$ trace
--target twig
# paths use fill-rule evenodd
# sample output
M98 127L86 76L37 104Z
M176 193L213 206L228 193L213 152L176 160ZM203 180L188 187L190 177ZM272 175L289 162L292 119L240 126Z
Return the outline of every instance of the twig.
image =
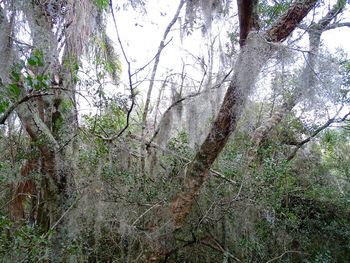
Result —
M158 51L152 59L143 66L139 68L136 70L135 71L132 75L133 76L135 75L146 68L149 65L158 57L161 51L162 50L158 50ZM172 37L169 41L164 44L164 48L165 47L174 39Z
M151 101L151 96L154 84L154 82L158 67L160 59L161 53L165 46L164 44L171 29L176 22L179 16L181 10L185 2L185 0L180 0L180 3L178 7L174 16L166 28L164 32L163 37L159 45L156 57L155 58L148 89L146 97L145 105L143 111L142 118L141 133L141 137L144 138L147 131L147 119L150 105ZM141 156L141 176L144 177L145 159L144 155L147 147L147 145L142 144L140 150Z
M176 106L181 103L185 100L196 97L202 94L202 92L198 92L191 94L184 97L178 100L171 104L163 114L157 129L155 131L152 137L148 143L147 142L146 146L149 146L154 140L158 134L161 128L161 125L162 121L166 115L167 114ZM231 69L224 77L219 84L216 85L211 88L211 89L215 89L221 87L222 85L230 75L232 73L233 69Z
M159 207L161 202L164 202L162 201L159 202L155 204L149 208L144 212L133 222L131 226L135 226L138 221L143 217L151 210L156 207Z
M42 238L46 238L50 232L50 231L54 230L57 226L63 219L68 213L77 203L82 197L84 195L81 195L80 198L76 198L76 199L61 216L54 224L54 225L51 226L53 227L50 227L49 231L46 232L42 237Z
M287 159L287 161L291 161L295 156L297 152L302 146L310 141L311 141L311 139L318 135L320 132L327 128L333 123L338 123L343 122L350 116L350 112L349 112L339 119L336 119L336 117L339 113L340 110L339 110L334 117L330 119L324 124L314 131L312 135L309 136L309 137L298 143L297 143L296 147L293 152L289 156Z
M159 45L157 53L152 71L149 87L147 93L145 105L143 115L143 120L142 118L143 123L143 127L144 129L147 123L147 117L149 109L150 102L152 90L153 88L155 76L158 68L161 53L165 46L165 41L172 27L175 23L177 20L179 16L179 14L185 2L184 0L181 0L179 5L173 18L171 21L168 25L164 32L163 37Z
M118 41L120 45L123 56L127 64L128 68L128 75L129 87L130 91L131 105L127 112L126 121L126 123L123 129L117 134L111 137L107 138L103 138L104 140L111 141L121 136L129 126L130 118L131 113L135 105L135 95L132 80L131 68L131 64L126 54L124 47L120 38L120 37L115 17L112 0L109 0L109 5L111 12L115 29L116 31Z
M349 27L350 29L350 22L345 22L341 23L335 23L331 24L325 28L325 30L329 30L341 27Z
M290 251L286 251L280 255L272 259L267 261L266 263L269 263L277 260L280 259L285 255L289 253L296 253L303 254L307 255L308 254L300 251L288 250Z

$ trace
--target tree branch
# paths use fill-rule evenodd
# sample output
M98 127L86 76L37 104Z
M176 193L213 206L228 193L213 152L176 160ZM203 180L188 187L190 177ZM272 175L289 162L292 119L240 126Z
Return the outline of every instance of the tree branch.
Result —
M113 3L112 0L109 1L109 5L112 15L113 21L117 36L117 38L121 48L123 56L127 64L128 68L128 75L129 87L130 91L131 105L127 112L126 121L126 123L124 127L119 133L114 136L108 138L104 138L104 140L110 141L114 140L122 135L129 126L130 118L133 109L135 105L135 94L132 81L131 64L127 56L123 45L121 41L117 25L113 7Z
M51 96L55 94L32 94L24 97L18 101L14 103L4 112L0 118L0 125L3 125L12 112L21 104L30 100L31 99L44 96Z
M345 27L349 27L350 29L350 22L344 22L342 23L335 23L328 25L330 26L325 27L325 31L327 30L331 30L336 28Z
M153 90L154 82L158 67L160 59L161 53L165 46L165 44L164 44L171 29L176 22L179 16L181 10L185 2L185 0L180 0L179 6L178 7L174 16L166 28L164 32L163 37L159 45L157 53L153 67L150 80L148 89L146 97L145 105L143 110L142 119L141 134L142 138L144 138L146 134L147 130L147 118L149 110L151 98L152 90ZM145 177L144 169L145 171L145 157L146 145L142 144L140 149L141 155L141 176Z
M159 45L157 53L155 57L155 61L153 67L150 82L147 93L145 105L142 118L143 125L142 129L145 129L147 125L147 117L150 103L151 95L153 89L155 76L158 68L161 53L165 46L165 42L168 35L171 29L177 20L179 16L181 10L185 2L184 0L180 0L180 3L178 7L174 16L166 28L164 32L163 37Z
M168 149L166 149L153 142L148 142L144 140L139 136L131 134L130 133L130 138L134 139L144 144L148 147L152 147L156 149L160 150L165 153L170 154L188 163L190 163L191 160L172 151ZM237 185L237 182L230 179L221 173L213 169L210 169L210 172L216 177L220 179L222 179L228 182L233 185Z
M337 119L336 120L337 112L336 116L330 119L325 123L314 131L310 136L297 144L296 147L287 159L287 161L291 161L296 155L296 154L300 148L304 145L309 142L315 137L322 131L327 128L333 123L338 123L343 122L350 116L350 112L349 112L342 117L343 118Z
M282 17L269 29L262 35L266 38L261 40L261 35L248 32L248 37L246 43L242 48L234 67L235 71L231 83L226 92L223 102L216 118L207 136L190 164L188 165L182 187L175 195L168 208L168 215L166 219L168 231L167 238L173 241L175 231L182 228L204 183L208 176L208 171L226 144L231 134L236 128L241 116L249 92L261 70L273 53L271 46L265 40L276 42L280 42L287 38L300 22L316 4L317 0L305 0L303 1L296 1ZM165 242L160 248L156 248L146 262L159 262L160 258L168 248L169 242Z
M285 255L289 253L297 253L306 255L308 254L300 251L288 250L290 251L286 251L280 255L272 259L267 261L266 263L270 263L272 262L280 259Z
M184 101L198 96L202 94L202 92L195 92L197 93L190 94L186 96L181 98L174 102L167 108L163 114L159 124L152 137L149 142L146 146L153 142L154 140L157 136L161 128L161 125L166 115L169 114L172 109L180 104ZM211 88L212 89L220 88L222 85L228 78L232 72L232 68L224 77L220 82L220 83Z

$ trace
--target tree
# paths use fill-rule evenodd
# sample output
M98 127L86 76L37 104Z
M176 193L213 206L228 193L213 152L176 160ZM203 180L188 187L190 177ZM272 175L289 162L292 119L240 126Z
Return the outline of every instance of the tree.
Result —
M241 115L245 102L250 90L262 67L273 53L273 48L269 43L280 42L286 39L289 35L309 12L316 5L317 1L306 1L293 3L286 13L277 19L273 25L262 34L257 34L254 27L256 15L256 6L257 2L251 1L237 1L240 21L241 38L240 41L242 48L235 65L232 80L226 94L217 117L208 135L188 167L186 171L185 179L182 191L176 194L169 208L169 215L171 219L170 230L169 229L170 236L176 230L182 227L192 207L193 203L208 175L209 169L227 142L230 136L237 126L237 123ZM157 261L162 254L166 254L169 250L166 246L167 244L149 258L149 262Z
M40 172L41 178L36 187L37 204L35 210L37 224L43 233L55 228L58 234L54 236L53 246L58 248L51 251L54 255L50 259L59 261L60 255L63 251L64 234L66 226L62 222L62 215L75 203L76 191L75 181L76 171L76 158L77 112L75 96L77 82L75 78L79 64L80 57L86 47L85 43L89 38L96 27L96 18L102 15L91 1L62 1L28 1L24 2L2 1L0 6L1 52L3 59L1 64L0 71L2 93L8 95L1 98L9 106L2 110L1 123L2 125L14 109L33 144L41 153L23 170L33 169ZM15 189L15 196L25 189L22 187ZM23 197L20 201L16 199L18 205L22 206ZM29 38L29 43L22 38ZM27 30L29 35L25 36Z

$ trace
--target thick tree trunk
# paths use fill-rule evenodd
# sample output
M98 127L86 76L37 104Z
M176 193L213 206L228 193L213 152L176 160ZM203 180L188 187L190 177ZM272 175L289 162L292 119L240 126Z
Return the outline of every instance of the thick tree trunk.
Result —
M220 153L227 142L231 134L235 129L242 112L244 104L250 89L259 73L262 66L267 57L264 55L270 52L269 48L262 48L256 47L252 44L248 43L243 49L237 62L236 67L236 72L224 98L224 100L218 115L208 135L191 163L187 169L183 190L176 196L171 205L171 212L174 219L174 223L175 229L182 227L185 219L189 213L196 196L207 177L209 169ZM259 61L257 64L247 62L251 59ZM250 75L245 75L250 71ZM257 35L253 37L259 37Z
M15 15L13 14L11 15L9 20L7 20L7 17L5 12L1 6L0 7L0 52L1 56L0 65L0 78L3 83L6 83L8 76L9 67L11 66L13 59L13 50L12 48L13 44L11 38L14 28L14 23ZM1 85L1 81L0 84L0 88L2 88Z
M74 200L76 191L74 182L75 170L73 165L69 159L74 157L71 155L63 153L72 147L71 143L67 145L62 149L55 138L53 137L52 132L45 124L39 116L39 113L34 106L28 103L19 106L17 112L23 124L31 138L37 145L41 153L41 161L40 172L42 176L40 185L37 187L38 203L38 209L37 213L36 224L44 234L55 225L53 236L51 241L52 249L50 249L52 262L57 262L54 260L60 258L58 262L62 262L64 244L67 240L66 218L61 218L65 212L72 204Z

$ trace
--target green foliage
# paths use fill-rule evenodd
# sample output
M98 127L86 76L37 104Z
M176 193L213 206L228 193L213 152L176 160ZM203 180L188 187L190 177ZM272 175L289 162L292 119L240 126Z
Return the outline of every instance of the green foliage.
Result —
M109 0L93 0L93 3L101 10L108 10L109 6Z
M108 106L105 109L103 113L99 116L94 116L84 115L83 118L85 123L87 127L91 133L100 135L105 137L115 134L126 125L126 115L124 111L114 102L110 102Z
M0 256L4 262L28 262L30 263L41 262L48 258L47 257L46 252L48 248L48 242L50 235L45 236L41 235L32 227L28 225L24 225L19 227L15 226L8 218L4 216L0 216Z
M182 131L181 131L173 138L169 140L168 145L168 149L174 152L174 155L169 155L165 156L162 160L165 162L167 169L168 167L168 172L171 177L175 177L178 176L181 171L183 171L184 166L188 163L185 160L178 157L179 156L190 159L192 154L192 151L188 143L188 136L186 132Z
M12 98L17 99L20 95L21 91L17 84L13 83L11 84L9 84L8 89L10 93L11 97L14 97Z
M71 99L65 99L67 100L63 100L60 104L60 110L62 113L69 112L74 108L74 104Z
M15 100L19 99L22 89L40 91L45 91L49 88L50 84L50 77L46 74L35 74L32 72L37 70L44 66L43 55L41 51L34 49L31 55L28 59L22 59L17 62L11 69L10 76L11 83L8 84L6 88L8 94L8 98L1 98L0 103L0 112L4 112L10 104L8 99ZM29 70L28 66L31 68Z
M45 91L49 89L50 83L49 76L47 75L38 75L33 77L29 75L25 77L25 86L28 90L32 89L36 91Z
M48 74L37 74L29 73L27 68L24 68L25 74L22 74L23 76L24 87L28 90L32 89L36 91L47 91L51 83L50 82L50 78ZM39 69L43 67L44 65L44 61L43 54L40 50L36 49L34 49L30 56L24 63L30 66L30 70L39 72ZM15 72L11 74L17 78L13 78L13 80L18 82L19 78L20 72Z
M71 77L74 83L78 83L80 79L79 80L78 74L80 67L79 63L76 58L77 57L73 56L69 58L68 58L63 62L66 69L69 70Z
M327 130L323 135L319 149L321 153L323 163L324 170L329 171L332 181L331 185L338 185L339 192L345 199L349 198L350 182L350 154L349 133L345 130L341 131L333 130Z
M114 49L114 44L112 40L105 34L101 34L103 35L98 35L94 37L93 43L95 47L93 52L94 56L93 58L93 62L96 66L96 70L95 74L97 75L99 81L104 80L108 75L113 81L117 82L120 74L122 70L121 62L118 55Z
M228 196L231 200L235 200L236 193L240 193L237 201L230 201L234 209L227 208L222 211L228 217L227 224L235 229L233 242L228 241L229 251L235 251L238 258L245 262L263 262L282 255L285 250L300 251L296 253L288 253L283 255L282 262L349 262L350 249L349 198L349 182L344 179L350 168L348 134L335 129L329 130L324 134L319 142L310 143L307 151L301 150L301 157L297 156L293 161L289 162L286 158L290 153L293 142L300 141L299 136L308 132L308 128L294 116L283 121L263 142L256 159L250 167L250 177L246 176L248 170L240 168L245 164L245 157L250 148L249 142L250 138L245 132L236 132L235 136L224 150L215 168L239 183L236 187L227 187L225 192L225 187L216 187L213 182L209 184L213 191L209 194L209 186L201 196L207 194L208 208ZM221 212L216 211L207 217L212 217ZM217 229L215 219L211 228ZM206 206L202 199L200 205Z
M8 108L10 104L9 101L3 98L0 98L0 113L1 113L5 112L7 108Z
M255 160L250 163L251 134L258 124L254 122L259 105L255 104L250 108L253 117L242 120L231 141L214 164L213 171L209 172L184 227L175 234L175 246L170 248L174 252L169 259L178 262L265 262L273 258L286 262L347 262L350 254L349 203L350 154L349 137L345 132L330 130L324 133L319 141L315 140L299 152L300 156L289 162L287 158L295 144L313 131L292 114L286 119L264 139ZM105 141L100 137L114 137L126 124L126 108L129 98L124 101L118 95L110 99L102 87L112 79L116 83L121 72L121 64L110 40L104 33L95 37L95 48L91 62L94 71L88 87L99 87L90 93L99 98L94 105L101 111L95 116L84 116L79 141L78 153L79 161L70 160L77 169L75 177L81 198L64 216L67 222L73 217L79 224L71 235L75 235L74 241L64 247L66 254L75 255L78 262L124 262L143 260L143 256L155 240L167 241L160 238L164 231L160 221L168 222L167 214L162 214L180 188L189 187L182 182L188 182L184 172L195 152L191 147L187 133L183 131L167 142L165 151L148 144L145 156L140 156L140 140L127 135L112 141ZM3 215L0 219L0 257L6 262L38 262L47 260L49 251L48 237L53 237L55 231L50 231L47 236L40 234L28 224L23 226L15 225ZM0 113L6 111L11 102L19 99L22 89L32 92L48 90L51 84L49 75L37 73L43 71L44 59L42 52L33 49L30 57L19 62L11 71L11 81L5 88L5 96L0 99ZM12 160L0 157L0 186L11 190L9 185L18 174L24 159L29 159L24 150L28 146L18 145L10 135L10 127L1 133L0 149L3 156L11 156ZM277 17L287 9L292 1L267 1L261 1L258 9L262 28L269 27ZM275 86L284 88L276 91L276 106L282 100L293 97L293 89L297 83L294 75L287 73L276 80ZM74 84L82 81L78 75L81 65L76 57L64 60L65 72L70 71ZM349 74L350 68L348 61L343 63L342 72L344 98L348 95ZM62 116L56 115L48 126L54 132L61 129L64 120ZM59 106L59 113L71 111L74 106L71 100L62 100ZM92 0L99 10L108 10L109 0ZM236 42L239 35L235 32L229 34L231 41ZM39 138L34 147L48 142ZM64 161L57 167L66 173ZM267 113L263 111L256 122L260 122ZM145 167L139 167L145 157ZM131 128L139 135L136 125ZM297 251L298 253L283 253L286 251ZM15 132L14 137L24 137ZM36 178L31 174L27 178Z
M348 103L350 103L350 64L350 60L346 60L340 63L340 70L342 78L342 88L340 91L344 101L345 101Z
M31 66L36 67L40 67L44 66L44 61L43 54L40 50L36 49L35 48L31 54L31 56L27 59L27 63Z
M336 4L336 6L338 9L343 8L346 6L347 1L345 0L338 0Z

